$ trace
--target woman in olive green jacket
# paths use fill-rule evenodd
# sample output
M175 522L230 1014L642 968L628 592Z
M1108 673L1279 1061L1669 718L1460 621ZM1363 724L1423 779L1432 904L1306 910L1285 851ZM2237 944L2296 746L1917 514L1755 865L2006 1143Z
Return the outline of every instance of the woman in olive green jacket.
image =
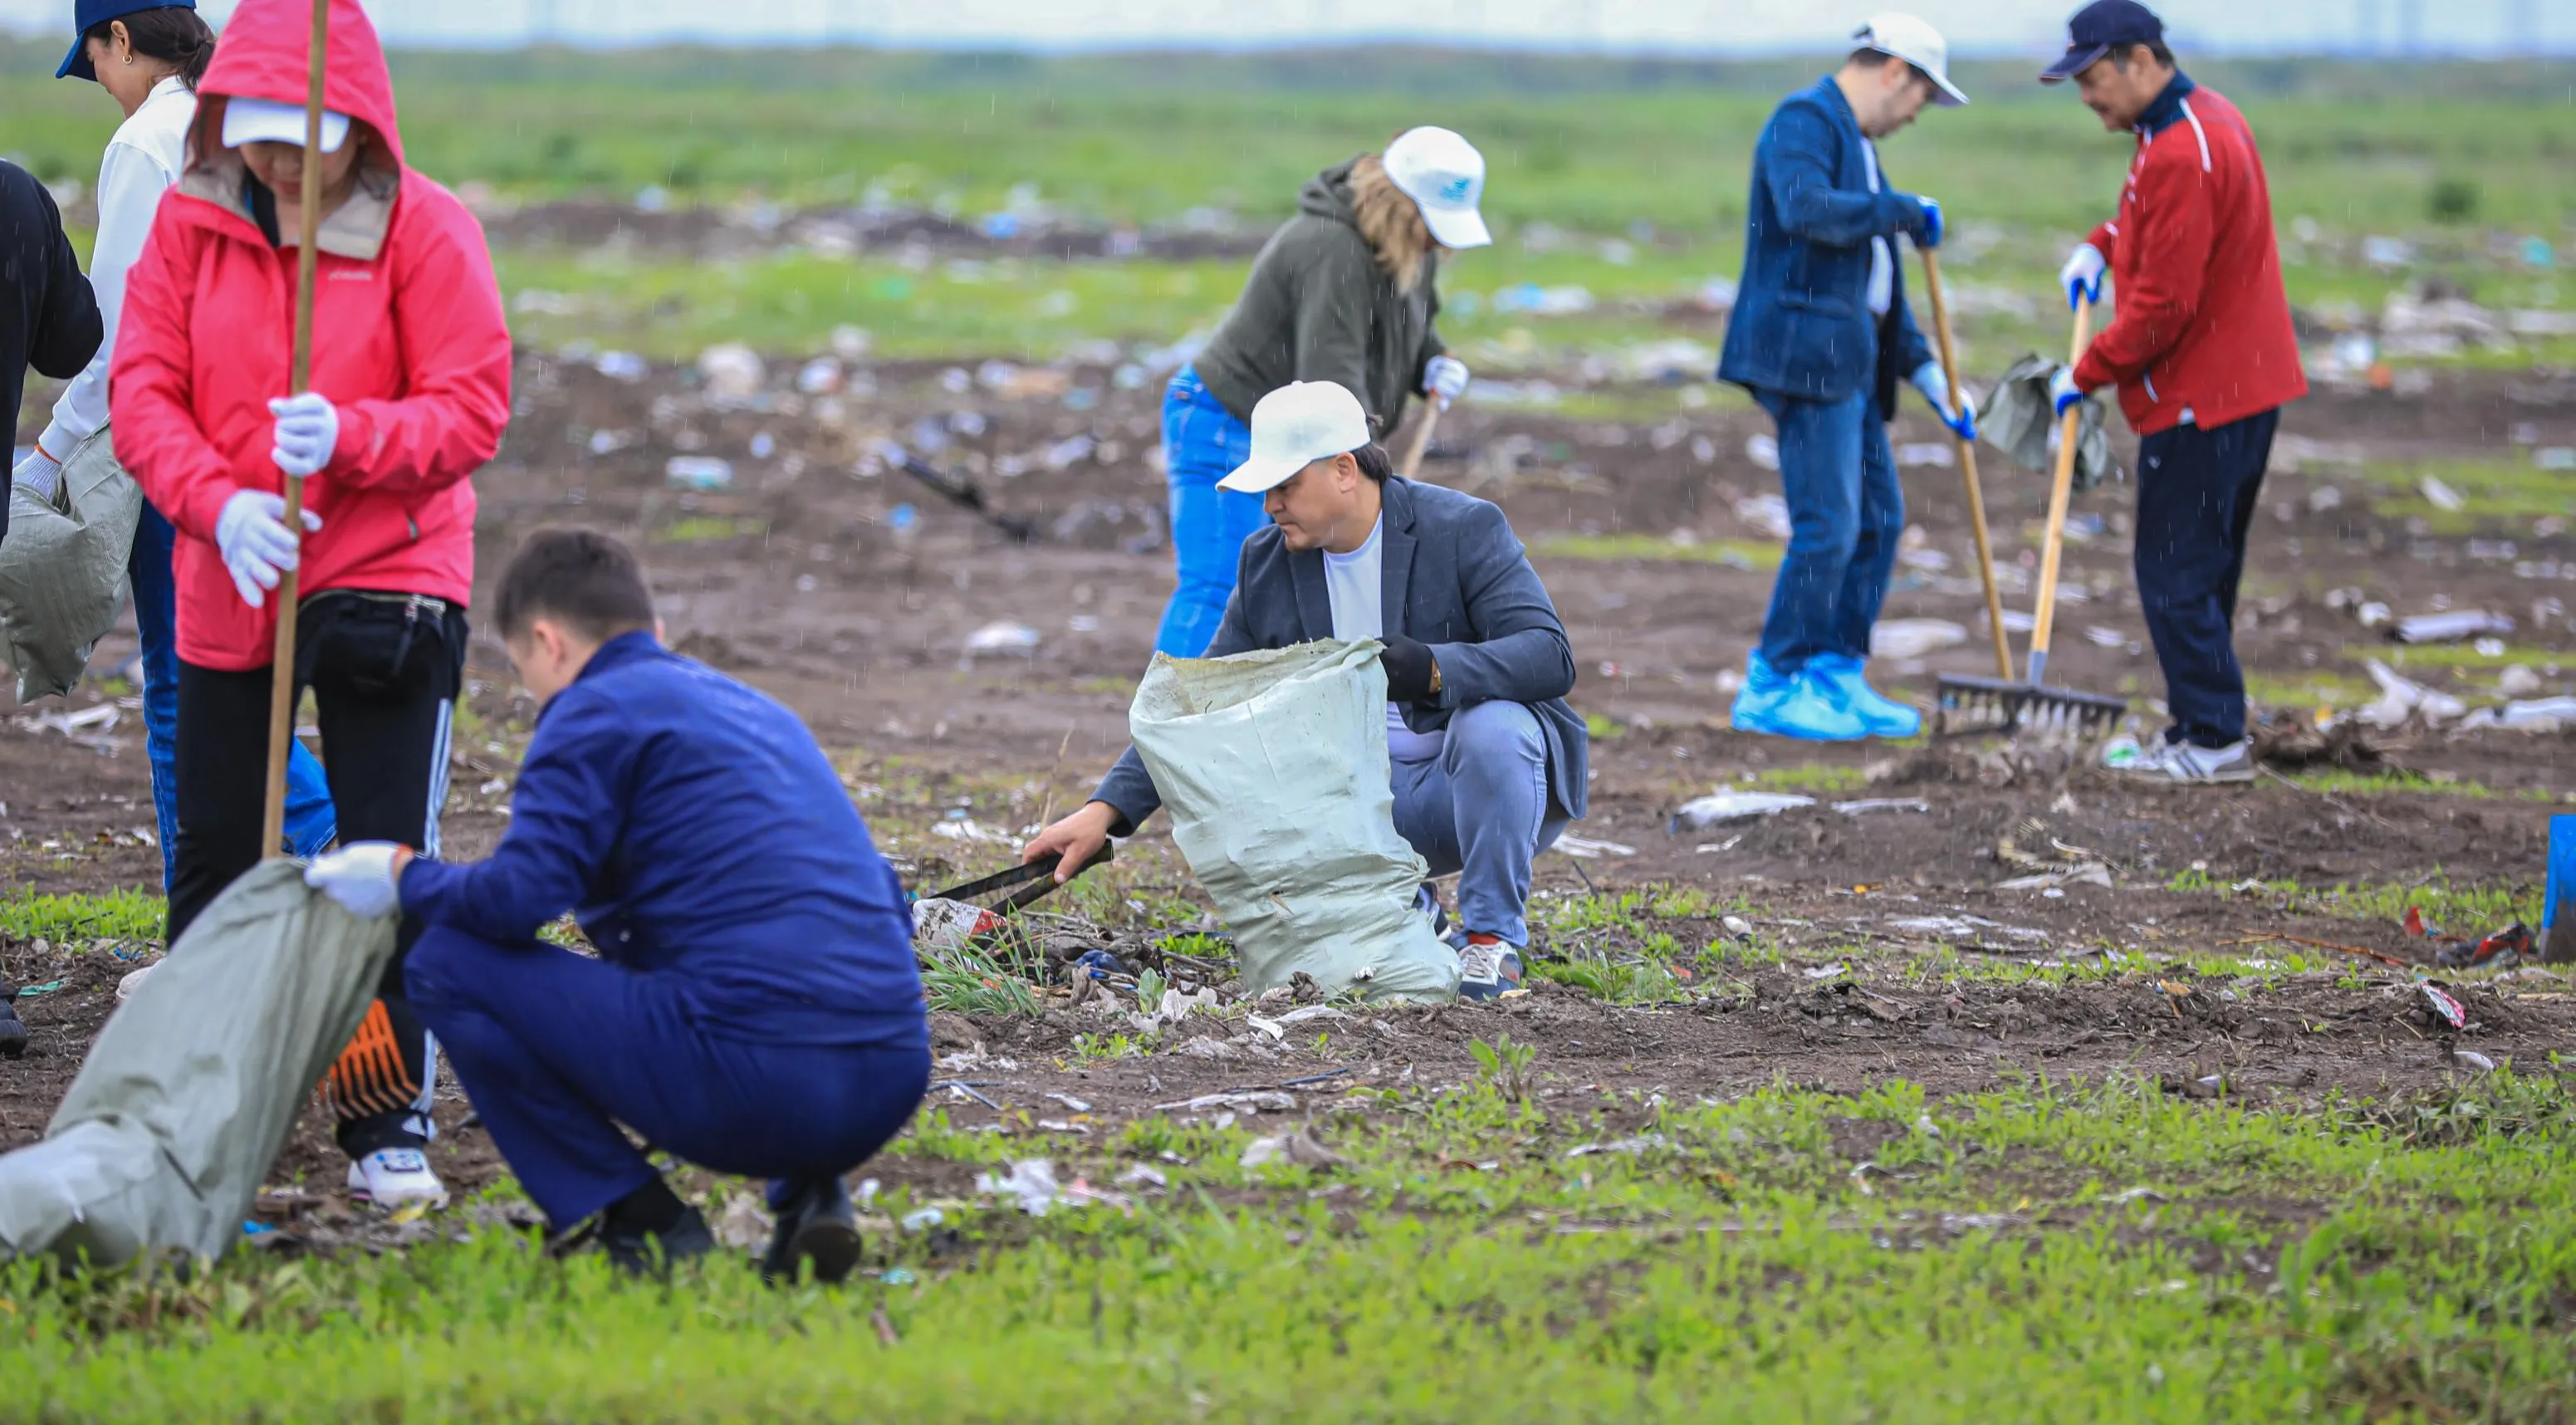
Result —
M1238 303L1195 362L1179 371L1167 388L1163 417L1178 582L1159 629L1156 650L1175 657L1198 657L1212 639L1234 585L1241 542L1267 522L1259 497L1217 490L1215 483L1249 458L1251 410L1262 396L1293 381L1335 380L1357 394L1378 434L1393 430L1409 393L1448 404L1468 383L1466 366L1446 354L1435 327L1439 255L1491 242L1478 210L1485 169L1480 153L1449 130L1425 127L1400 134L1381 155L1362 155L1322 172L1301 190L1298 213L1277 231L1256 259Z

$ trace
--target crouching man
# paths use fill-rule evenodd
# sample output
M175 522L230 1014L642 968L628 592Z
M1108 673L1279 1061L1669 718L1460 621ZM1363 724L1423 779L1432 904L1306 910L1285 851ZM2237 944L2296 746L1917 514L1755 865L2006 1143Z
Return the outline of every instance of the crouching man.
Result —
M400 911L426 923L406 968L410 994L514 1173L559 1234L596 1215L599 1245L630 1271L704 1252L714 1244L702 1215L680 1201L620 1124L656 1147L719 1172L767 1178L777 1225L763 1271L838 1280L855 1265L859 1240L843 1177L899 1132L925 1092L930 1067L926 1014L903 893L813 738L792 713L764 695L662 648L651 598L628 550L596 532L556 530L532 537L500 580L495 617L522 680L543 706L514 792L509 832L486 861L435 863L389 843L360 843L319 859L306 878L361 916ZM538 940L537 932L570 909L599 955L595 960Z
M1354 393L1332 382L1300 382L1272 391L1253 408L1249 459L1219 487L1262 496L1271 523L1242 544L1237 582L1207 655L1214 657L1322 640L1383 640L1396 829L1439 875L1457 872L1462 998L1491 999L1517 986L1528 935L1525 914L1534 858L1586 809L1586 726L1563 702L1576 677L1569 642L1548 596L1500 509L1477 498L1395 477ZM1132 834L1162 803L1147 769L1131 747L1085 806L1041 832L1023 851L1027 861L1062 852L1067 868L1083 866L1109 836Z

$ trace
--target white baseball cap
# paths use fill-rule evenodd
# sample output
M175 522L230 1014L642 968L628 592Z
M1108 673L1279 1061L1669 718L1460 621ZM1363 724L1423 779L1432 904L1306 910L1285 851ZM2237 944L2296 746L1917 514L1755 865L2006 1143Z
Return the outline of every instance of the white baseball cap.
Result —
M1397 188L1415 201L1433 237L1443 246L1458 251L1491 244L1491 234L1478 210L1487 167L1479 151L1459 134L1444 128L1426 126L1408 130L1388 145L1381 158L1386 172Z
M221 140L226 148L237 148L252 142L275 142L303 146L307 136L307 115L304 106L238 96L227 97ZM321 128L322 150L327 153L337 152L346 141L351 122L349 115L325 109Z
M1931 77L1939 92L1934 102L1946 107L1965 106L1970 100L1946 76L1947 44L1939 32L1923 20L1902 12L1883 12L1872 16L1853 36L1863 46L1904 60Z
M1312 462L1366 447L1371 441L1368 420L1356 395L1335 381L1294 382L1271 392L1257 403L1252 414L1250 459L1217 483L1220 489L1259 495L1287 481Z

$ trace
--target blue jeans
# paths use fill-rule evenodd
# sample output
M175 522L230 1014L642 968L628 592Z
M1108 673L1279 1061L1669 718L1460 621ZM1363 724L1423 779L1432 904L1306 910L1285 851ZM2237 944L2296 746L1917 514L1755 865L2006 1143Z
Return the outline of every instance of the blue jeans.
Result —
M1795 675L1817 654L1838 653L1867 659L1871 632L1888 588L1904 525L1903 497L1884 426L1870 392L1829 403L1757 390L1754 398L1777 422L1782 483L1793 529L1765 620L1760 652L1775 672Z
M1395 828L1428 863L1433 877L1459 872L1458 919L1466 933L1495 935L1516 948L1530 943L1525 915L1535 856L1552 845L1571 820L1554 803L1549 789L1547 748L1539 718L1528 706L1496 700L1461 709L1451 716L1442 755L1426 761L1392 764Z
M1161 621L1155 651L1174 657L1200 657L1213 640L1236 581L1242 542L1269 522L1261 497L1217 489L1215 484L1249 458L1251 431L1209 393L1192 368L1185 367L1169 382L1163 408L1164 442L1170 493L1170 523L1179 581Z
M843 1174L865 1161L902 1129L926 1092L931 1064L927 1043L901 1046L776 1044L760 1040L757 1025L710 1026L694 1013L684 975L643 973L534 941L501 945L440 924L424 930L404 966L411 1003L433 1034L513 1173L554 1228L566 1229L658 1178L659 1172L619 1125L630 1127L654 1147L720 1173L776 1179L783 1189Z
M2232 646L2232 629L2247 543L2278 422L2277 408L2208 430L2188 423L2143 437L2140 444L2134 566L2144 619L2165 678L2174 726L2168 737L2211 749L2228 746L2245 738L2246 702L2242 671Z
M143 505L129 562L143 681L142 695L148 761L167 891L173 871L177 828L176 739L179 696L175 624L174 529L148 501ZM299 741L292 746L288 770L286 833L296 855L310 858L325 849L336 835L336 817L321 764Z

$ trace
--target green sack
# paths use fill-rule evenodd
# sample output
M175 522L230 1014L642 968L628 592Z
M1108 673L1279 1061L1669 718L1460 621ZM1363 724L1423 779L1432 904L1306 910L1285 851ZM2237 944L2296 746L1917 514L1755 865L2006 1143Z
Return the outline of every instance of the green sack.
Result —
M2059 426L2049 393L2049 384L2064 363L2028 353L2005 371L1977 413L1980 438L2025 468L2053 475L2055 464L2054 440ZM2081 400L2077 454L2072 483L2075 491L2091 490L2116 473L2117 467L2106 428L2107 406L2098 394Z
M1216 906L1237 948L1245 983L1254 994L1287 984L1302 970L1331 995L1354 989L1372 1000L1453 1000L1460 974L1456 952L1440 941L1414 903L1428 866L1395 829L1386 721L1387 693L1377 640L1320 642L1211 659L1153 658L1131 708L1131 735L1171 818L1175 843Z
M21 703L69 693L78 685L96 642L112 628L127 597L127 566L144 502L139 487L115 459L109 428L103 427L79 444L66 462L54 500L44 500L27 487L13 483L7 536L0 543L0 653L18 673L17 697Z
M303 883L301 863L272 858L242 876L207 909L105 1025L41 1141L0 1157L0 1259L41 1254L111 1266L157 1251L212 1258L243 1239L242 1223L315 1087L357 1028L393 951L397 916L360 920Z

